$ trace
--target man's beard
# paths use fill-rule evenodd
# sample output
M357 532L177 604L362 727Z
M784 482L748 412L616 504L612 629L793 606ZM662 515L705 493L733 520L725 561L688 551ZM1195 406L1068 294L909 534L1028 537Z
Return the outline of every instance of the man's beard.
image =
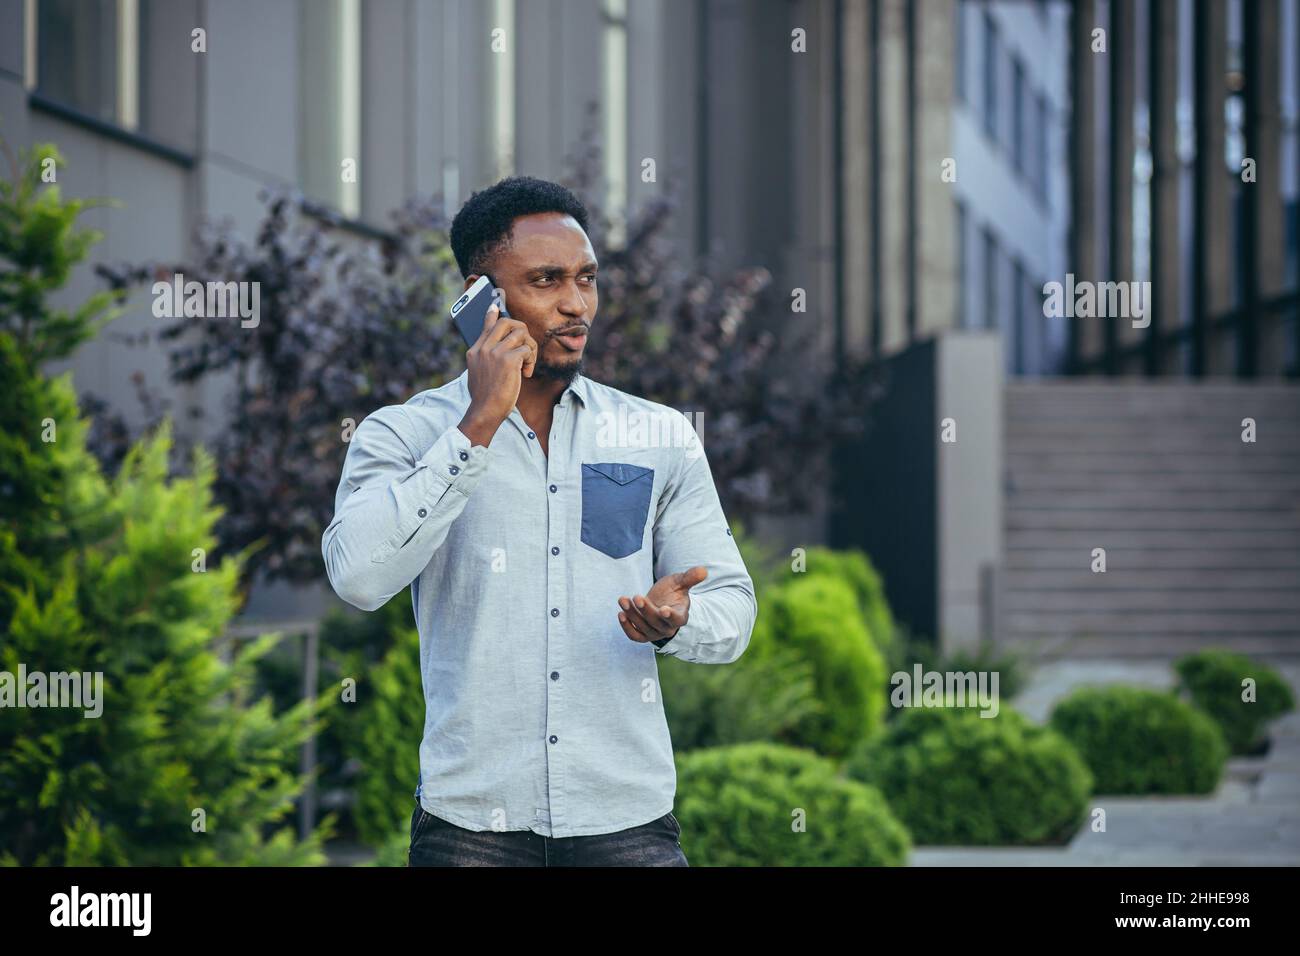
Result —
M559 381L568 386L577 375L583 372L584 356L580 354L576 361L564 364L556 364L540 361L535 365L532 377L534 381L541 380Z

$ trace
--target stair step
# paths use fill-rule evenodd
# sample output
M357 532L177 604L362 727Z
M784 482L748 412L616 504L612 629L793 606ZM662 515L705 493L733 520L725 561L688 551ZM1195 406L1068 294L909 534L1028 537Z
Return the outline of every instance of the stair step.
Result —
M1022 401L1008 400L1004 405L1004 411L1009 421L1134 421L1141 422L1206 421L1239 424L1243 418L1253 418L1257 422L1295 423L1300 417L1300 405L1293 400L1268 400L1256 398L1192 399L1176 396L1150 400L1136 396L1129 400L1118 401L1086 400L1063 401L1046 398Z
M1290 634L1300 638L1300 621L1294 613L1286 611L1182 611L1174 609L1120 611L1103 608L1091 611L1056 612L1046 611L1009 611L1002 615L1005 630L1015 633L1060 634L1094 634L1099 633L1140 635L1150 633L1216 633L1226 635L1244 633L1285 635Z
M1130 473L1157 474L1199 470L1214 473L1240 474L1244 477L1257 473L1268 474L1279 473L1294 474L1300 467L1300 448L1288 451L1257 449L1251 446L1228 446L1223 449L1175 452L1145 451L1126 454L1112 449L1039 451L1008 446L1005 452L1006 466L1012 475L1027 471L1065 471L1098 474Z
M1092 393L1105 397L1131 392L1144 393L1194 391L1207 393L1216 392L1253 392L1291 395L1297 391L1297 386L1289 383L1263 379L1244 381L1238 378L1219 376L1202 378L1198 380L1121 378L1095 375L1091 376L1047 376L1030 379L1013 379L1006 384L1008 394L1023 395L1042 393L1056 396L1072 393L1085 394Z
M1300 413L1300 387L1283 383L1218 383L1209 381L1125 382L1112 380L1096 384L1079 384L1069 381L1041 380L1035 383L1009 382L1004 392L1007 408L1024 410L1093 408L1120 409L1127 411L1162 408L1207 408L1223 410L1249 404L1270 411L1282 410Z
M1003 613L1047 613L1072 615L1078 612L1095 613L1101 611L1188 611L1201 610L1219 613L1259 612L1289 612L1300 630L1300 584L1293 579L1291 588L1255 589L1124 589L1102 591L1094 589L1029 589L1013 588L1004 593Z
M1225 512L1250 511L1258 512L1300 510L1300 495L1291 490L1259 490L1240 487L1215 491L1168 489L1149 485L1138 489L1093 488L1077 490L1066 495L1051 491L1025 490L1017 487L1010 489L1007 499L1007 512L1052 509L1091 510L1193 511L1216 510Z
M1060 492L1151 490L1185 491L1284 492L1300 495L1300 470L1288 472L1253 473L1245 483L1241 475L1230 472L1187 471L1163 474L1155 481L1150 474L1118 472L1099 477L1096 473L1069 471L1031 471L1022 469L1007 475L1008 487L1012 494L1037 490Z
M1242 442L1239 432L1203 434L1175 429L1149 430L1147 434L1117 435L1082 429L1062 430L1055 434L1040 434L1026 435L1014 429L1008 429L1005 434L1006 448L1021 454L1051 454L1076 452L1152 454L1170 452L1185 454L1203 453L1217 455L1237 452L1246 455L1268 452L1295 455L1300 447L1300 434L1284 435L1270 432L1267 436L1257 434L1257 442Z
M1212 422L1239 425L1243 418L1254 418L1257 424L1268 421L1293 424L1300 419L1300 403L1293 397L1282 399L1270 399L1259 397L1189 398L1182 395L1171 395L1155 398L1135 396L1117 400L1084 399L1066 400L1043 397L1022 400L1008 399L1003 406L1007 420L1025 422L1047 421L1068 422L1091 421L1170 422L1181 421Z
M1210 570L1223 573L1256 573L1263 571L1300 569L1300 549L1220 548L1163 549L1138 546L1130 548L1107 547L1107 565L1113 569L1140 569L1149 574L1161 571L1183 573L1200 570ZM1004 566L1008 575L1040 571L1046 573L1066 572L1073 575L1090 568L1090 550L1046 548L1009 548L1004 551Z
M1082 561L1072 570L1007 570L1004 574L1004 584L1007 592L1036 593L1069 589L1070 593L1086 595L1088 600L1099 599L1106 595L1135 590L1169 592L1232 590L1238 592L1294 588L1300 597L1300 568L1259 570L1203 569L1153 570L1144 566L1123 563L1118 557L1108 554L1107 571L1094 573Z
M1094 547L1119 548L1172 548L1194 550L1206 555L1219 548L1300 549L1300 532L1291 528L1271 528L1256 530L1226 529L1192 530L1181 529L1153 530L1114 529L1103 532L1083 529L1028 529L1006 531L1005 546L1009 548L1082 549L1089 553Z
M1153 433L1153 422L1126 417L1050 419L1028 418L1008 418L1006 432L1027 439L1069 434L1104 435L1114 438L1150 437ZM1155 429L1154 431L1195 435L1211 438L1230 433L1239 441L1242 430L1241 419L1226 415L1219 415L1211 418L1195 417L1168 422L1166 429ZM1270 437L1277 436L1300 437L1300 421L1289 417L1270 424L1271 418L1250 416L1257 419L1257 437L1266 431Z
M1195 532L1230 529L1260 531L1286 529L1300 533L1300 507L1289 510L1222 510L1108 509L1063 507L1052 509L1010 508L1005 516L1008 533L1020 530L1094 530L1104 532L1113 530L1136 531L1178 531Z
M1032 635L1004 635L995 644L1000 649L1031 656L1042 661L1057 659L1157 659L1168 660L1206 649L1229 649L1242 654L1276 659L1300 656L1300 640L1294 635L1234 635L1230 641L1200 633L1149 634L1137 640L1130 636L1092 635L1085 637L1059 637L1049 638Z

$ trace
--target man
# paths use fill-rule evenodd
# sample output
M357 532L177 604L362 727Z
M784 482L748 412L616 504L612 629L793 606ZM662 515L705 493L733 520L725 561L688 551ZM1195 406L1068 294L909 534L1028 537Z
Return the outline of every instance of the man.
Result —
M687 865L672 810L677 778L658 680L656 653L700 664L732 663L747 647L757 612L753 585L723 514L706 459L683 414L584 377L583 354L597 315L597 263L586 232L587 211L567 188L530 177L513 177L472 195L453 221L450 240L467 289L483 274L501 291L508 317L493 307L458 379L373 413L354 431L322 548L331 584L344 601L373 612L410 583L419 632L426 717L411 829L409 865ZM647 429L618 429L618 422L673 419L690 440L646 442Z

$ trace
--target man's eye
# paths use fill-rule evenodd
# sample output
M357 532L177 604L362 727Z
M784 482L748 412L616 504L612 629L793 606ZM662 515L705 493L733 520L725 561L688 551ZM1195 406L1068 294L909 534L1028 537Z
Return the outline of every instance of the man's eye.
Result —
M593 273L584 275L583 278L587 279L589 283L595 283L596 279L596 274Z

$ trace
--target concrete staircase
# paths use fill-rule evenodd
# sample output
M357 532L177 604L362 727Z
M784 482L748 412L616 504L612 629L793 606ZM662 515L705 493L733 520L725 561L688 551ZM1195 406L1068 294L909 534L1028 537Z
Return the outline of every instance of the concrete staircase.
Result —
M1005 389L1005 533L997 612L999 640L1049 656L1166 657L1207 646L1224 646L1245 653L1300 655L1300 387L1282 384L1105 381L1075 379L1009 383ZM1105 548L1107 573L1091 572L1093 548ZM1241 442L1243 418L1256 420L1256 443Z

